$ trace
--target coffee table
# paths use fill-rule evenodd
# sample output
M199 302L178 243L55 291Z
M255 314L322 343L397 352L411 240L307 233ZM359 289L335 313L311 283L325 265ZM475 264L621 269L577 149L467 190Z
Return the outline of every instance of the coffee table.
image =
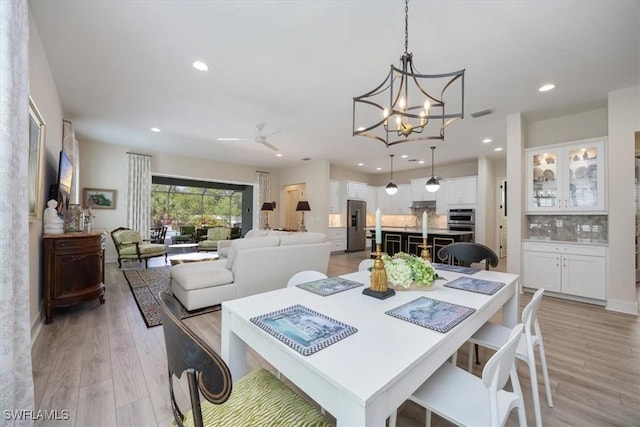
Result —
M185 253L172 256L170 258L171 265L174 266L179 264L186 263L206 261L213 261L219 259L219 255L214 252L193 252L191 253Z
M169 254L176 253L184 254L187 253L195 252L198 248L198 244L196 243L182 243L178 244L172 244L168 245L169 250Z

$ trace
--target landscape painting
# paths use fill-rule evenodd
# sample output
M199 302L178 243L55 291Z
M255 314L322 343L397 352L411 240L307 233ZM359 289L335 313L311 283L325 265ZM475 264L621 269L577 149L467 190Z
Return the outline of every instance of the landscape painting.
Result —
M103 189L83 188L83 208L102 209L116 209L116 204L117 190L107 189Z

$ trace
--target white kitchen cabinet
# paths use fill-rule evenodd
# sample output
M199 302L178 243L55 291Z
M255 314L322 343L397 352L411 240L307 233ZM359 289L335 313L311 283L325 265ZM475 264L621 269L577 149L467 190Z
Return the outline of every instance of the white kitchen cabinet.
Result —
M549 291L564 294L600 300L606 300L606 248L602 246L576 245L531 242L523 242L523 253L524 287L533 288L544 288Z
M367 185L366 183L352 182L347 182L347 199L365 200L366 196L366 189Z
M376 188L376 208L380 209L381 214L391 214L391 196L386 193L384 185ZM375 214L375 208L374 211Z
M436 197L436 215L448 215L448 181L443 179L439 179L440 187L436 193L435 191Z
M396 214L407 215L411 213L410 208L411 201L410 190L410 184L399 184L397 193L391 196L390 197L390 214Z
M342 198L341 183L338 181L329 181L329 213L341 214L342 205Z
M532 148L525 151L525 162L527 166L527 212L583 212L606 211L605 176L605 138L596 138L549 146Z
M366 211L367 209L367 214L375 214L376 207L377 193L377 189L376 187L367 185L365 193L366 194L365 199L367 206Z
M425 185L430 178L428 176L427 178L411 179L410 182L410 189L411 201L436 201L436 192L427 192Z
M447 190L447 205L476 205L477 181L477 177L471 177L451 178L447 180L448 189Z
M347 232L345 227L340 227L338 228L329 228L327 235L327 241L331 243L331 251L333 252L346 251L347 247Z

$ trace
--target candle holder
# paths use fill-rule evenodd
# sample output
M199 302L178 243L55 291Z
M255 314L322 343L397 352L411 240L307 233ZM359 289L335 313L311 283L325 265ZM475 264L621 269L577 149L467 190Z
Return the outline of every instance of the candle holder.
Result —
M396 294L394 289L389 289L384 264L381 258L382 254L381 249L381 245L377 242L375 255L376 257L371 272L371 284L369 288L364 289L362 293L369 296L379 299L386 299Z
M421 255L421 258L425 260L430 262L432 261L430 253L428 249L427 242L427 240L424 236L423 238Z

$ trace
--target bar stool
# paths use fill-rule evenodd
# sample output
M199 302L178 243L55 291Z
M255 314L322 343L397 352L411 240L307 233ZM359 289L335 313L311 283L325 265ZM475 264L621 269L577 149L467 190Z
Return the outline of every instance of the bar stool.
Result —
M408 237L406 251L407 253L412 254L419 256L420 256L422 249L421 245L422 247L423 240L422 236L409 235Z
M454 242L454 238L448 238L434 237L433 242L433 253L432 258L435 262L454 263L447 260L443 260L439 258L438 253L440 249Z
M384 250L388 255L392 255L398 252L402 251L402 234L394 234L386 233L384 237Z

